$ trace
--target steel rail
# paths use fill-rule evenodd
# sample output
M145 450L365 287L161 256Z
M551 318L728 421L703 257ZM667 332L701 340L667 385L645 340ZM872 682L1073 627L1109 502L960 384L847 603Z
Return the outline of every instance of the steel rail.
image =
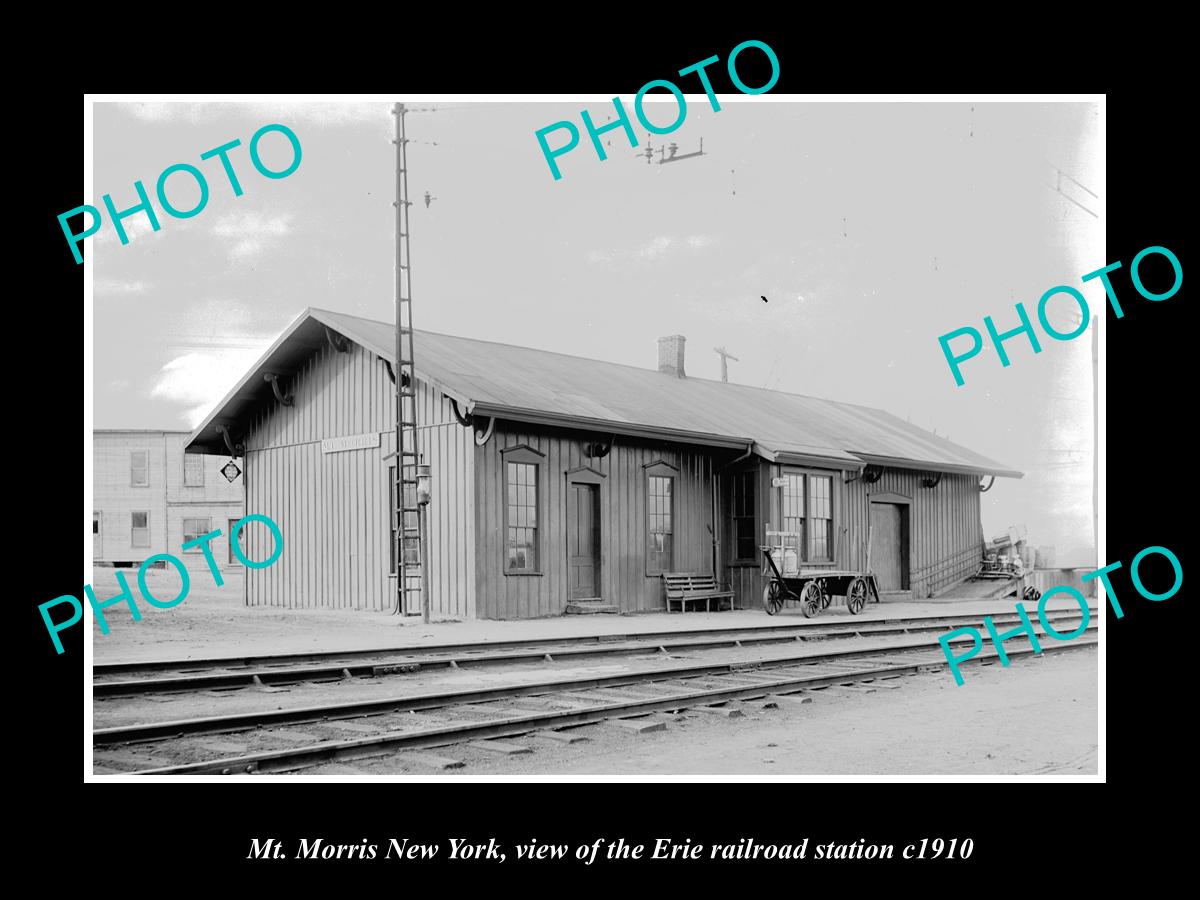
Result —
M672 697L620 701L577 710L515 715L502 721L445 725L408 732L390 732L364 738L325 742L304 747L259 752L236 757L141 770L124 774L148 775L235 774L293 770L332 761L383 755L403 749L421 749L472 740L512 736L540 730L589 724L604 720L667 711L830 686L937 669L941 665L926 658L837 673L794 676L748 685L744 684L682 693ZM1076 640L1043 648L1042 654L1098 646L1096 641ZM1033 655L1032 647L1006 650L1009 659ZM985 651L969 661L976 664L998 658L997 651Z
M702 663L609 674L557 679L384 698L184 719L101 728L93 731L93 744L101 745L169 739L190 735L231 732L263 727L357 717L415 710L422 710L544 693L623 686L641 683L730 673L751 668L771 668L849 658L930 649L937 646L937 641L920 641L870 648L830 648L823 651L760 659ZM1092 621L1086 630L1094 631L1097 625Z
M683 649L754 643L782 642L813 637L846 636L932 630L971 623L986 613L909 617L879 620L863 620L858 624L836 621L797 624L538 639L521 641L434 645L423 647L335 651L257 656L101 664L93 666L93 697L100 697L253 684L256 676L263 683L345 677L346 671L359 677L391 673L373 670L396 665L402 671L535 661L546 654L577 657L639 653L644 647ZM173 670L181 674L124 681L95 680L114 676L144 674ZM1019 621L1013 614L1000 613L995 620L1002 625ZM1061 621L1063 617L1079 616L1073 611L1064 611L1050 620ZM298 665L307 662L324 663L305 668Z

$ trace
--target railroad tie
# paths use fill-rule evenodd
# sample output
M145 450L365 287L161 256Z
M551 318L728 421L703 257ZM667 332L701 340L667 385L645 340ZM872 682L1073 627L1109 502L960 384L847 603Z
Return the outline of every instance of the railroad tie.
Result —
M709 705L693 707L698 711L720 716L726 718L731 718L744 717L744 713L741 709L735 706L716 706Z
M425 767L439 769L452 769L464 767L464 763L460 760L427 753L408 752L399 757L404 761L412 762Z
M264 683L258 675L254 675L252 681L254 687L261 692L268 693L287 692L286 688L270 686Z
M560 731L545 730L536 732L530 736L560 743L570 744L588 741L589 738L571 731Z
M530 753L533 751L528 746L517 744L511 742L494 740L482 740L470 742L468 746L483 751L508 755Z
M660 720L648 718L621 718L607 720L609 724L640 734L661 731L666 731L666 723Z

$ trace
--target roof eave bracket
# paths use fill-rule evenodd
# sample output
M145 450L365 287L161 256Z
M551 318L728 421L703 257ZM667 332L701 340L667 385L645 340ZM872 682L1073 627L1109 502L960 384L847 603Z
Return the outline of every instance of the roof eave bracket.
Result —
M285 406L292 406L294 398L291 393L285 394L279 384L279 376L273 373L267 373L263 375L266 382L270 383L275 397L278 402Z
M229 453L234 457L240 457L243 453L245 448L242 444L233 440L230 430L227 426L218 424L214 428L223 438Z
M326 326L325 331L328 342L333 349L340 353L348 352L348 343L346 338Z

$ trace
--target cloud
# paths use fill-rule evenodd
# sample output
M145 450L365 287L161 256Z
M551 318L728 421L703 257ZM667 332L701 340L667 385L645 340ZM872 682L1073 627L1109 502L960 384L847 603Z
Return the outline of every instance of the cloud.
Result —
M251 210L223 216L212 225L211 233L225 242L231 259L244 260L258 256L265 250L275 245L277 239L287 236L292 231L290 214L266 215Z
M234 115L258 121L262 124L277 122L293 127L299 124L324 128L373 124L390 133L394 123L389 102L248 102L244 103L222 102L171 102L143 101L118 103L118 108L135 119L152 124L183 122L194 124L212 121L222 116Z
M121 243L116 229L106 214L100 230L90 239L98 244L122 247L135 244L155 232L147 214L139 212L122 219L121 223L128 241L127 245ZM164 215L158 215L156 210L156 215L159 225L157 231L161 233L168 230L164 225ZM169 220L171 229L186 227L187 223ZM135 194L130 200L130 205L138 202ZM119 211L122 204L113 200Z
M718 243L718 239L708 235L699 234L683 237L668 235L655 236L644 244L631 250L591 250L585 255L589 263L609 263L624 259L657 260L678 252L699 251Z
M232 389L239 379L263 354L272 342L268 339L253 349L228 349L186 353L176 357L164 365L154 378L151 395L186 407L183 413L191 428L197 426L217 403Z
M129 281L110 279L96 279L93 284L93 291L95 295L108 294L139 294L144 293L153 286L141 280Z

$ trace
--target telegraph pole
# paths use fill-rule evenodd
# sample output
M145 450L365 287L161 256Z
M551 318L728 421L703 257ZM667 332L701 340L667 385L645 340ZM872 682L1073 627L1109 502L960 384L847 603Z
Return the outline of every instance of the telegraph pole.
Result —
M413 348L409 206L407 176L407 142L405 124L406 107L398 102L391 111L396 118L396 182L395 333L395 478L393 486L396 512L395 520L396 614L403 615L408 611L407 597L411 594L419 594L426 622L429 614L425 590L423 525L424 509L418 498L418 462L415 395L416 385Z
M721 359L721 368L722 382L728 382L727 360L740 361L735 357L729 354L723 346L719 348L713 348L716 353L720 355Z

